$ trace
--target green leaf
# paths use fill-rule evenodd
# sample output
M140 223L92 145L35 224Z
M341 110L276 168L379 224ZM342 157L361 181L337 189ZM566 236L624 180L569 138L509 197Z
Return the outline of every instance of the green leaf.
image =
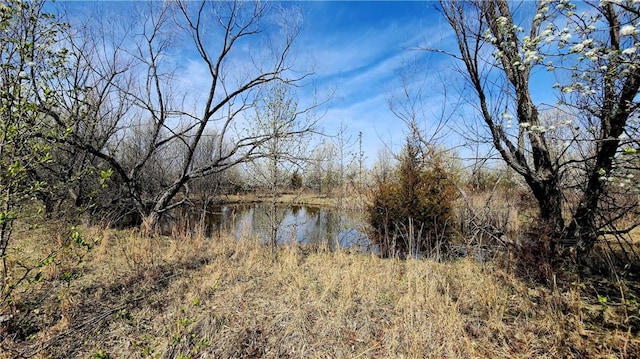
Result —
M15 177L16 176L21 172L23 171L23 167L21 163L20 162L16 160L14 163L9 166L8 172L11 177Z
M599 295L598 293L598 300L600 304L605 304L608 302L608 298L607 296Z
M103 188L106 187L106 181L108 181L111 177L113 174L113 170L111 169L107 169L109 170L101 170L100 172L100 176L99 183Z

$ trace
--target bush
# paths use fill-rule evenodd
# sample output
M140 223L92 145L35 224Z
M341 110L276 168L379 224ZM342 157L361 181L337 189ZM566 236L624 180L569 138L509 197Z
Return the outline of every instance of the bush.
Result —
M296 169L291 176L290 183L290 188L293 190L298 190L302 187L303 183L303 179L298 170Z
M417 256L438 256L444 252L453 234L452 217L453 202L456 197L456 189L442 163L441 157L434 153L426 159L419 146L409 139L400 157L400 162L395 174L388 182L378 184L374 194L372 203L368 209L368 217L373 230L371 238L379 247L381 255L385 257L404 257L408 255Z

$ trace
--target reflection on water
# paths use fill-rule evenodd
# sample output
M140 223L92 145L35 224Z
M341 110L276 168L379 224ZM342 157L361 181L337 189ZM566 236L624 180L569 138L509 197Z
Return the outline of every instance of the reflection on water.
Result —
M274 217L266 204L236 204L211 207L205 217L190 216L192 223L197 223L197 217L204 226L205 235L210 236L222 234L233 234L237 239L244 238L255 238L265 243L269 242L272 219L277 223L277 232L276 236L278 243L321 244L327 244L330 248L341 247L356 247L366 250L370 250L371 243L361 230L362 222L350 216L330 209L307 206L278 206ZM165 224L170 227L172 221Z

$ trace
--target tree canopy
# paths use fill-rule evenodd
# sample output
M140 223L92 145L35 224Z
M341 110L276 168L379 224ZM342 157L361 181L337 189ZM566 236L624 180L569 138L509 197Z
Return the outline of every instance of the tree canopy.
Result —
M609 233L624 233L638 223L631 214L637 212L637 198L628 202L613 198L636 193L638 183L625 181L634 177L637 170L636 151L638 147L638 91L640 87L638 20L640 13L640 4L633 1L608 1L577 3L569 1L542 1L535 4L495 0L491 1L441 1L441 10L455 34L458 51L452 54L463 65L462 70L475 96L473 103L490 134L492 143L506 163L525 179L537 201L541 219L552 235L553 243L576 243L582 254L587 254L598 238ZM541 90L536 82L542 72L550 74L558 81L548 90L556 92L557 100L554 104L534 103L532 92ZM625 216L633 219L630 228L616 228L615 221Z

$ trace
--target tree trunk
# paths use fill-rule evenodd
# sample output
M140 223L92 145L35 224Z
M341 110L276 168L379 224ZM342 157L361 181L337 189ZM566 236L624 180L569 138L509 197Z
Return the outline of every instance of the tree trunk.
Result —
M566 229L565 236L570 239L575 239L578 247L578 259L586 257L593 248L598 237L597 213L600 199L605 190L605 182L601 180L600 169L604 170L606 173L610 173L613 165L613 158L618 145L618 140L613 140L605 144L598 153L596 164L592 170L585 190L574 214L571 222Z
M540 213L539 217L540 221L540 239L543 240L545 235L549 235L549 250L553 253L556 245L562 236L564 229L564 220L562 214L563 195L561 190L556 181L536 182L528 180L529 187L530 187L538 205Z
M156 233L162 214L169 208L170 204L182 186L190 179L184 175L183 177L170 186L155 203L150 212L144 216L143 225L143 230L148 234Z

